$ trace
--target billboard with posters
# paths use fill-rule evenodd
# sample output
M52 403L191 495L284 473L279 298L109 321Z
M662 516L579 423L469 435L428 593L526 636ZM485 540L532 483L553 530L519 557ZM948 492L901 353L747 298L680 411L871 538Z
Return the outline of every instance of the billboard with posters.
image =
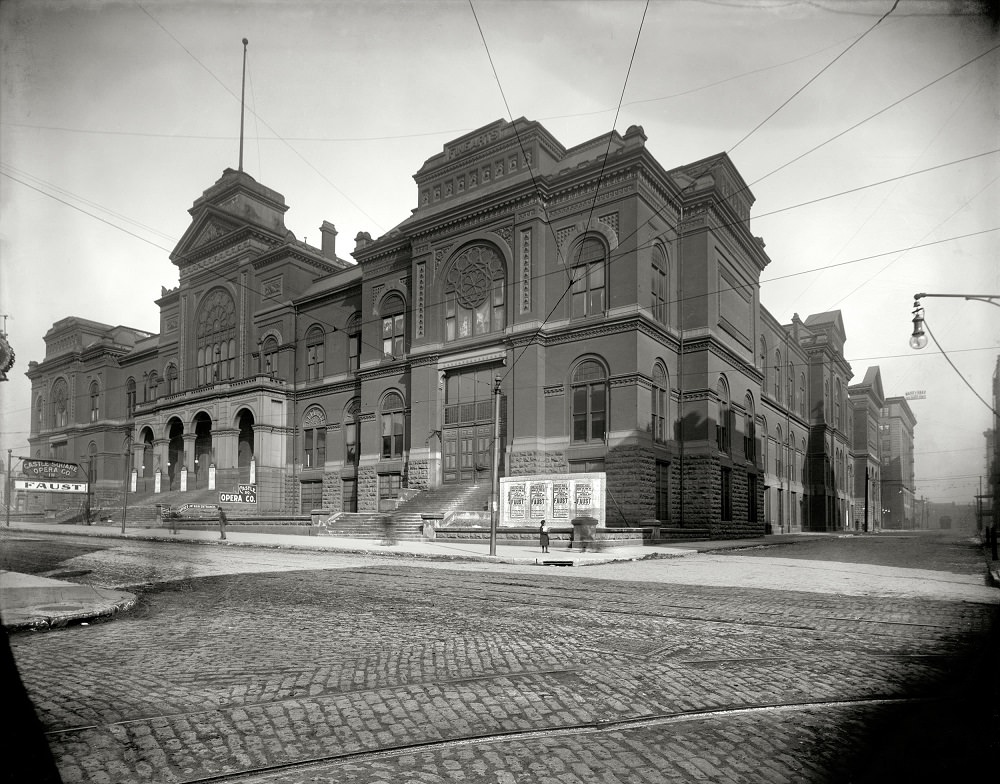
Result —
M574 517L586 516L596 518L600 527L605 525L605 500L606 474L602 472L585 473L537 475L500 478L500 503L499 526L535 526L543 518L551 525L569 525Z

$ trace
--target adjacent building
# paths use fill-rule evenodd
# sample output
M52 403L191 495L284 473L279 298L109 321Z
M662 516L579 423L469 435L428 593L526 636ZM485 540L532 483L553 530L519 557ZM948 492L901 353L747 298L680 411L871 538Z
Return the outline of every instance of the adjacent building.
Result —
M914 431L916 419L905 397L890 397L885 400L880 417L880 431L882 474L881 486L882 502L882 525L885 530L911 528L916 526L914 459Z
M110 497L132 484L139 499L254 482L261 512L306 513L315 508L344 512L388 510L413 491L490 482L495 396L500 395L500 471L503 476L605 472L608 525L698 529L712 536L753 536L769 531L838 530L854 526L859 463L882 470L867 446L852 447L851 368L844 358L845 327L839 310L781 323L760 304L759 279L770 258L749 225L753 194L725 153L667 170L652 156L638 125L567 148L536 121L498 121L448 143L415 173L414 210L382 238L358 233L350 262L338 256L336 228L324 221L319 248L298 240L284 225L285 197L230 168L191 205L191 224L171 255L180 281L157 300L161 323L156 334L74 318L58 320L46 336L45 360L32 363L31 455L88 462L98 491ZM881 399L881 383L864 410ZM909 484L912 505L912 423Z

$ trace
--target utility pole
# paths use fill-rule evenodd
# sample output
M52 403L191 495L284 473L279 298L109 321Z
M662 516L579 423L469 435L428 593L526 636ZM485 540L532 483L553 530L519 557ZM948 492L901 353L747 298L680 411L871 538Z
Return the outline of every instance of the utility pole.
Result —
M490 512L490 529L489 556L496 556L496 546L499 509L498 497L499 487L500 436L501 377L498 373L495 377L494 401L494 423L493 446L493 456L491 477Z
M123 445L123 462L124 466L123 477L123 504L122 513L121 532L124 536L126 532L127 500L130 476L131 443L132 439L131 430L126 435Z
M6 467L7 471L6 492L5 496L6 506L6 528L10 527L11 484L12 465L11 463L12 457L12 449L8 448L7 452L8 458Z

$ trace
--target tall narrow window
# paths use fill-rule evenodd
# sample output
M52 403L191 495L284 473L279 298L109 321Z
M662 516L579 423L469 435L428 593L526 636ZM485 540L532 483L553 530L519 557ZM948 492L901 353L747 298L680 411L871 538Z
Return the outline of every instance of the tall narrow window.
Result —
M668 522L670 518L669 503L670 477L670 464L666 462L657 461L656 466L655 491L656 495L656 519L662 522Z
M731 414L729 394L725 379L720 378L718 385L717 418L716 426L717 446L720 452L730 454L731 446Z
M805 385L805 374L800 372L799 379L799 412L802 417L806 416L806 409L807 405Z
M176 365L170 363L166 370L167 392L168 395L176 394L179 390L178 385L178 371Z
M656 364L653 371L651 396L652 394L652 428L654 441L658 443L665 443L668 438L667 424L669 420L668 404L669 396L669 384L665 370L661 365Z
M728 467L722 467L721 471L720 518L723 522L732 520L732 470Z
M769 371L767 347L767 342L765 337L761 335L760 342L760 346L759 363L761 372L764 377L764 383L762 391L765 395L770 387L771 374Z
M313 406L307 410L303 418L303 443L304 447L303 462L303 467L307 469L314 468L322 468L326 460L326 417L322 409L317 406Z
M596 238L587 237L571 253L569 257L572 264L571 315L575 318L602 314L605 310L605 294L606 288L605 273L606 253L604 244Z
M383 355L387 357L399 358L405 354L405 308L404 301L399 295L393 294L385 299L380 310L381 314Z
M40 432L43 428L44 424L44 401L40 396L37 400L35 410L36 432Z
M52 423L54 427L66 427L68 423L68 387L64 379L58 379L53 386L52 395Z
M155 371L151 371L147 376L145 390L145 398L146 402L154 402L157 398L157 391L159 383L159 379L157 374Z
M651 304L654 318L659 322L665 325L669 323L669 264L664 250L659 247L654 247L652 257Z
M445 336L448 341L502 330L506 327L505 306L505 270L501 259L492 247L476 245L463 251L452 263L446 276L445 293Z
M773 372L774 388L774 398L776 402L781 402L781 388L782 384L781 379L781 370L782 366L780 352L776 350L774 357L774 368Z
M746 460L752 462L756 462L756 433L755 416L753 399L750 394L747 394L744 405L744 455Z
M348 347L348 372L356 372L360 369L361 349L361 318L359 314L354 314L348 322L346 328Z
M95 422L99 420L100 416L100 396L99 387L96 382L92 382L89 389L90 401L90 421Z
M775 473L780 483L784 478L784 463L783 459L784 443L781 426L776 426L775 443Z
M196 333L197 343L198 385L206 385L235 378L236 342L236 307L231 294L220 286L207 293L199 306Z
M394 391L387 394L383 400L380 410L381 420L382 445L381 458L402 458L404 443L404 405L402 396Z
M843 430L842 405L842 387L839 377L835 383L835 396L834 400L835 412L835 422L837 428Z
M794 366L790 359L787 361L787 399L786 404L789 410L794 410L795 401L794 376Z
M325 334L322 328L318 326L314 326L307 331L305 340L306 348L307 381L318 380L324 378L325 350Z
M604 442L606 434L606 419L608 407L607 375L601 364L590 359L580 364L574 374L572 384L572 442Z
M264 374L273 377L276 375L278 362L278 342L272 335L264 341L261 349L262 357L262 364L261 369Z
M343 427L345 442L345 464L355 466L359 465L361 444L360 431L361 426L360 415L360 400L354 399L348 405L345 411Z

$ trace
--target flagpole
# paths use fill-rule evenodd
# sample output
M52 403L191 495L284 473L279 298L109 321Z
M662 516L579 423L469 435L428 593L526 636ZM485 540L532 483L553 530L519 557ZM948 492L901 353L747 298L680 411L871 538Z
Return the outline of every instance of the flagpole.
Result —
M244 140L245 88L246 60L248 39L243 37L242 42L244 47L243 58L243 68L241 92L241 106L240 129L239 158L238 171L243 172L243 150Z

